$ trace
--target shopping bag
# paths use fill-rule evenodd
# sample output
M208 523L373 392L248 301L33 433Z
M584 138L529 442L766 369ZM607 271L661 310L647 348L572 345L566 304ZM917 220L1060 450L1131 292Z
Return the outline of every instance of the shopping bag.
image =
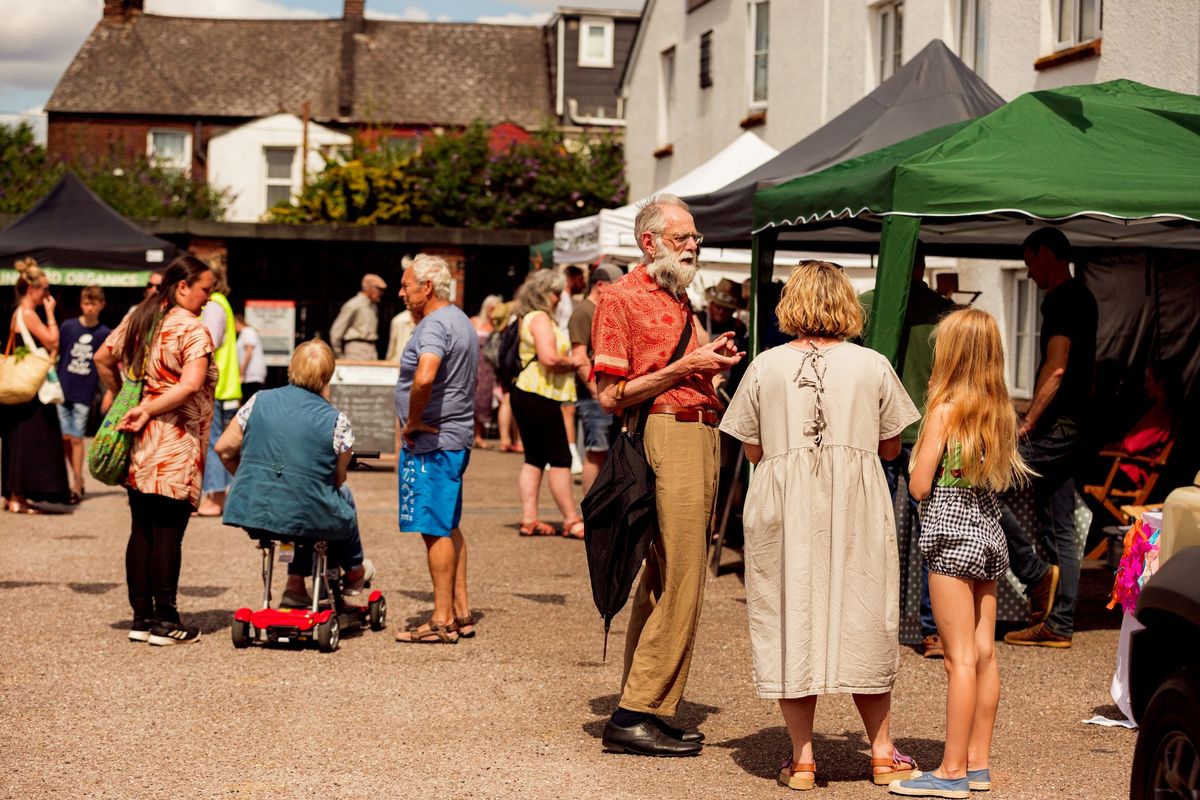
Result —
M51 370L52 362L47 354L29 351L25 346L14 348L16 329L11 332L4 354L0 356L0 404L15 405L28 402L38 395L39 390Z
M127 431L118 430L117 426L128 411L137 406L141 399L144 381L126 379L107 413L88 450L87 457L89 470L93 477L105 484L114 486L122 484L127 474L134 439L137 434Z

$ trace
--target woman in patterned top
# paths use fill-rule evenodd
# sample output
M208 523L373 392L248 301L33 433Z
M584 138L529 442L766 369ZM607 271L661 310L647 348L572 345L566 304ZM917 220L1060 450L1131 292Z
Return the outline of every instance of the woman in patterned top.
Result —
M125 376L144 376L143 397L120 421L119 429L135 433L126 485L132 517L131 533L126 552L127 585L134 616L128 638L162 646L197 641L199 629L182 624L176 606L182 539L192 511L199 502L217 376L211 337L198 316L212 291L214 277L208 265L193 256L183 255L168 266L159 292L143 300L106 340L94 359L103 383L116 394Z
M997 323L987 312L967 308L949 314L935 328L936 352L928 393L927 414L915 446L909 492L920 502L921 532L918 545L929 568L929 585L933 612L944 648L948 683L946 740L941 765L935 771L889 784L889 791L900 795L967 798L971 790L990 789L989 753L999 699L1000 679L994 652L997 581L1008 568L1007 547L995 494L1026 480L1030 472L1017 451L1017 419L1006 388L1003 351Z

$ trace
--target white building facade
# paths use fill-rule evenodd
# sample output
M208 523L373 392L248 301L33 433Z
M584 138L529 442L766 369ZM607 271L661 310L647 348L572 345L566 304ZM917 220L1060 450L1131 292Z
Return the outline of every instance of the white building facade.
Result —
M940 38L1007 101L1029 91L1125 78L1177 92L1200 94L1200 3L1196 0L648 0L622 88L626 106L626 157L631 196L644 196L704 162L745 130L752 130L777 150L785 150L861 99L934 38ZM998 319L1007 344L1010 389L1016 397L1030 397L1036 363L1040 297L1020 262L931 259L925 278L933 285L939 273L953 273L960 291L954 298L988 311Z
M303 186L303 175L314 176L325 166L325 155L338 148L350 148L352 136L309 122L305 133L305 123L298 117L286 113L258 119L212 138L208 146L208 181L213 187L227 190L231 198L225 218L233 222L260 222L269 208L298 194Z

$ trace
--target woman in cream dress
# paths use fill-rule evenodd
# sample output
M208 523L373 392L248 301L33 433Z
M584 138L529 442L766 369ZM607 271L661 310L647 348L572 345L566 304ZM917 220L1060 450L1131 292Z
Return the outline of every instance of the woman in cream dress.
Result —
M818 694L852 693L872 746L872 779L877 785L908 777L916 764L895 749L889 732L890 694L898 666L899 566L892 506L880 460L895 458L900 450L900 432L920 416L888 361L878 353L845 341L862 333L862 314L852 285L836 264L806 261L792 271L777 311L781 331L796 337L791 343L766 351L752 362L720 426L722 430L743 442L748 458L757 465L744 504L746 587L755 686L759 697L778 699L792 740L793 754L781 767L780 780L793 789L812 788L815 775L811 732Z

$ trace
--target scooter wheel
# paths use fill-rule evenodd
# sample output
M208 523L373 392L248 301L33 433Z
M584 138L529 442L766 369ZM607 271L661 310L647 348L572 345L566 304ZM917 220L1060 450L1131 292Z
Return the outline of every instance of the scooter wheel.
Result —
M231 635L233 646L238 649L242 649L250 646L251 642L250 627L249 623L235 618L232 623L231 628Z
M387 610L386 599L382 596L377 600L370 602L368 608L368 619L371 631L380 631L385 627Z
M337 613L333 613L325 622L319 624L317 628L317 640L319 652L330 653L337 650L340 642L340 631Z

